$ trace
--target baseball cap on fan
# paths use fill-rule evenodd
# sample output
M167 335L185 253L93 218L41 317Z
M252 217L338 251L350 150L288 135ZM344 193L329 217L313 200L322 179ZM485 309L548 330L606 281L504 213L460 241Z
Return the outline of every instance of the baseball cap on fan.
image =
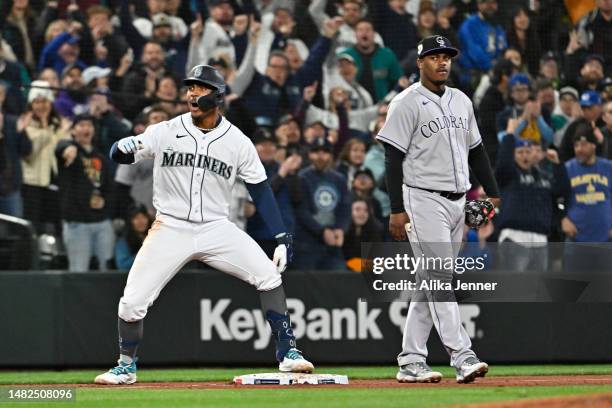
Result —
M110 75L112 70L109 68L103 68L96 66L90 66L83 71L81 75L84 83L87 85L95 79L102 78Z
M171 27L172 25L170 19L170 17L166 14L162 12L160 12L152 16L152 23L154 28L167 26L165 27Z
M582 93L580 99L580 106L583 107L589 107L595 105L601 105L602 103L602 99L598 92L591 90L589 90Z
M452 58L459 54L459 50L453 46L447 38L442 36L437 35L435 36L430 36L423 39L418 43L417 48L417 52L418 58L422 58L428 55L434 54L441 53L449 54Z

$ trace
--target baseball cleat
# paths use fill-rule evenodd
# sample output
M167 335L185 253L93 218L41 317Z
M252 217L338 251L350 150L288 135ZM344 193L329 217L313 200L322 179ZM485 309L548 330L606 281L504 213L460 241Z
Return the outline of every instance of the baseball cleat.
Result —
M299 350L295 348L291 348L285 355L283 359L279 364L279 371L283 372L306 373L312 373L314 370L314 365L310 362L304 358Z
M115 367L104 373L99 375L95 378L94 383L98 384L111 385L132 384L136 382L137 378L136 373L136 365L134 361L130 364L125 364L118 360L118 365Z
M480 377L484 377L488 371L488 364L484 362L479 361L476 357L470 357L461 365L461 367L456 369L456 377L457 383L469 383L473 382L476 378Z
M424 362L414 362L401 366L396 376L397 381L401 383L435 383L440 382L442 378L442 374L438 372L432 371L430 367Z

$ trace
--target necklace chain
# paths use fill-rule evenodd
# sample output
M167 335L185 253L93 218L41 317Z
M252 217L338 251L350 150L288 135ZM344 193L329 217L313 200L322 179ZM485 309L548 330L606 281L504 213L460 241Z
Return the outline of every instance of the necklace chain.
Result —
M200 130L205 132L209 132L212 131L216 129L220 126L222 121L220 121L218 125L214 127L209 129L207 128L202 128L195 126Z

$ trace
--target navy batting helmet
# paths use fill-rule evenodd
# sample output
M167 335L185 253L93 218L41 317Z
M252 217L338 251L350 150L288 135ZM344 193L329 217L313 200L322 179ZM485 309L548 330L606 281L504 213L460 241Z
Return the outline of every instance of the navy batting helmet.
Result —
M216 106L222 106L224 102L224 97L226 90L224 79L217 69L208 65L196 65L190 72L188 77L184 79L183 83L187 86L194 84L202 85L213 90L214 92L208 95L198 98L198 105L204 109Z

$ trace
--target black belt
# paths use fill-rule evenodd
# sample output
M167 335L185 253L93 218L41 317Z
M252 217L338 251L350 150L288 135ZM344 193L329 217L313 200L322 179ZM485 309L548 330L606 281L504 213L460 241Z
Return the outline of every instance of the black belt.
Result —
M466 193L461 193L446 191L441 191L433 190L417 187L407 185L408 187L417 189L425 191L436 194L440 196L448 199L452 201L456 201L464 197Z

